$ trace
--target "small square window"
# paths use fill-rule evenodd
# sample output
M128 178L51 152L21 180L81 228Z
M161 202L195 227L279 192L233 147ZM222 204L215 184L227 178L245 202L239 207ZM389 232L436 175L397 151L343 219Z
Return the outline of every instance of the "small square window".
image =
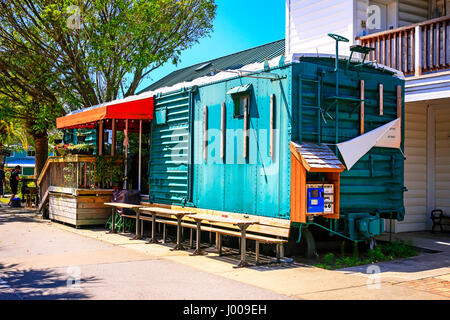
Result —
M162 125L167 123L167 109L168 108L164 107L160 109L155 111L156 124L158 125Z
M249 111L249 105L250 97L247 93L246 95L237 95L233 96L234 108L234 117L237 118L244 117L245 108L247 105L247 115Z
M27 151L27 157L35 157L35 151Z

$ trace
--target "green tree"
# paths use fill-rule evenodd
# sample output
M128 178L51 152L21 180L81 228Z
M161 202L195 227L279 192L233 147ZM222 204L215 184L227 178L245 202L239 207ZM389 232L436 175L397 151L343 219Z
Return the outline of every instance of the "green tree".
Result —
M0 105L2 109L0 116L7 116L24 122L28 131L36 143L36 172L40 172L47 156L47 131L55 125L55 118L67 111L95 105L122 97L133 95L141 81L157 68L167 61L178 63L182 51L188 48L210 33L216 12L215 0L77 0L10 0L0 2Z

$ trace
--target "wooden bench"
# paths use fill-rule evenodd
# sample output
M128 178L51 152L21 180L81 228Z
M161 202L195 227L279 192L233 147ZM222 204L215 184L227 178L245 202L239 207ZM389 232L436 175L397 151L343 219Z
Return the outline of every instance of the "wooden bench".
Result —
M242 218L238 219L205 214L193 214L186 217L192 218L196 222L197 238L196 243L197 247L193 254L195 255L202 254L200 247L200 241L201 227L202 221L217 223L227 224L239 227L240 231L239 235L241 240L241 259L237 266L238 267L244 267L248 266L246 259L246 231L250 225L258 224L259 223L256 219ZM219 255L221 254L221 238L220 240L221 231L217 228L217 233L219 237L218 245Z
M179 208L175 206L163 206L175 210L183 210L187 212L196 213L195 217L199 218L201 214L207 216L203 218L210 218L209 221L205 220L201 226L201 231L211 232L216 233L216 242L219 255L222 255L222 235L232 236L242 238L242 232L236 224L237 220L255 219L257 223L251 224L246 228L245 239L255 240L256 263L260 264L260 243L270 244L276 244L277 260L284 256L283 244L288 241L290 229L290 221L288 220L255 216L250 216L241 214L213 211L213 214L208 210L193 208ZM193 216L185 215L182 220L181 227L191 229L190 242L190 246L192 249L192 231L197 228L197 224ZM166 219L155 218L155 222L164 224L163 239L165 239L165 224L169 225L178 226L178 221L166 217ZM152 221L150 217L145 218L141 214L141 220ZM241 249L243 244L241 239Z
M441 232L444 232L443 227L445 225L450 225L450 216L444 215L443 210L439 209L434 209L436 210L432 210L431 215L430 217L433 223L432 229L432 233L434 233L434 230L436 226L439 226Z
M143 224L142 224L144 220L151 221L152 223L152 238L150 243L158 243L155 237L155 230L156 218L158 215L170 218L171 217L175 217L177 220L176 224L177 226L177 242L176 246L171 250L184 250L184 249L181 243L181 231L182 225L181 227L183 217L191 213L179 210L174 210L165 208L153 207L141 207L139 210L143 213L149 213L153 217L147 217L143 215L136 217L136 222L138 226L140 219L141 225L141 235L143 231ZM164 234L163 238L165 243L165 228L164 230Z

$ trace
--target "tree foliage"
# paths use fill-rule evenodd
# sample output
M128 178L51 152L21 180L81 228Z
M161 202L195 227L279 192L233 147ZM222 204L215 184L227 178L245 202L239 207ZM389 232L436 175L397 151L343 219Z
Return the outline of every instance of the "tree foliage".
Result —
M0 118L22 122L36 143L36 160L37 172L46 158L47 150L41 150L47 143L47 131L55 126L55 119L67 111L95 105L134 94L139 84L149 73L168 61L178 62L182 51L188 48L210 33L216 12L215 0L14 0L0 1Z
M115 99L119 96L133 95L141 80L152 71L167 61L178 62L182 50L190 47L211 31L216 9L215 1L205 0L95 0L86 1L64 0L11 0L0 4L0 36L2 43L10 49L11 54L23 53L37 61L42 71L41 75L52 73L48 85L53 93L57 92L67 106L76 107L87 107ZM43 90L40 96L51 104L54 97Z

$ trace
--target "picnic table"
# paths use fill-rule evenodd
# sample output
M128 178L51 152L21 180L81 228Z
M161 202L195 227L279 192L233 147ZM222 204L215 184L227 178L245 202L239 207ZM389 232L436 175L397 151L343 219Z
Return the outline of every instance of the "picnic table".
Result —
M249 226L254 224L258 224L259 222L255 220L245 218L239 219L235 218L231 218L206 214L188 214L187 217L191 218L195 221L197 226L196 240L196 249L192 255L202 255L203 253L200 248L200 241L201 225L202 221L206 221L220 223L231 224L239 227L241 234L241 259L236 267L245 267L249 265L246 261L246 231Z
M152 238L148 243L158 243L155 237L155 231L156 217L157 215L161 216L170 217L175 216L177 220L177 241L176 246L171 250L185 250L181 243L181 236L182 220L184 216L188 215L192 215L194 213L184 211L168 209L164 208L156 207L141 207L140 210L146 212L150 213L152 216Z
M124 203L113 202L115 203L104 203L104 205L113 207L112 208L111 230L110 233L116 233L115 228L114 210L118 208L123 209L132 209L136 214L136 222L137 220L136 227L136 234L134 238L133 237L134 240L141 239L141 229L140 231L138 220L139 222L139 217L140 213L139 208L141 208L141 205L137 205Z

